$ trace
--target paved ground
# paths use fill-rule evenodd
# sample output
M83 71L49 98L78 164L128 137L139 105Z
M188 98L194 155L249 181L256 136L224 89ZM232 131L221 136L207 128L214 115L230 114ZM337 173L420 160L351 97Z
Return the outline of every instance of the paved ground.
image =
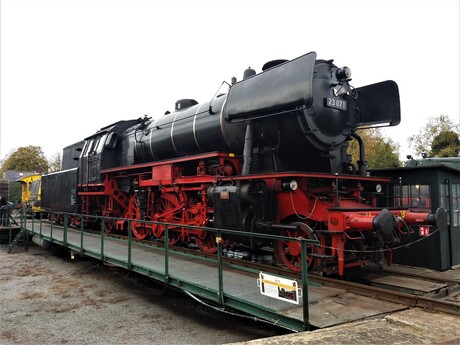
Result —
M262 324L224 314L204 307L187 296L157 284L145 278L118 268L107 267L94 260L72 260L34 246L27 253L21 246L15 247L12 254L4 253L5 245L0 245L0 344L133 344L219 344L250 340L282 334L281 330L275 330Z
M244 342L237 343L241 345L293 345L312 344L316 345L329 344L437 344L460 344L460 318L456 316L425 311L417 308L414 308L390 315L382 319L362 321L340 326L310 332L306 332Z

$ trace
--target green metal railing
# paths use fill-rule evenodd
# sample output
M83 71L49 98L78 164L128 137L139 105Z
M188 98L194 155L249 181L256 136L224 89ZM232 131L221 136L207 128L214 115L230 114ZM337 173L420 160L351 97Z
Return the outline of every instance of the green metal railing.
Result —
M199 287L185 284L177 277L170 276L170 247L168 239L171 226L205 231L214 233L216 237L217 253L216 259L205 258L204 260L217 262L218 286L217 297L207 293L206 297L212 299L223 307L227 305L238 308L239 302L234 300L230 303L224 289L224 269L222 241L223 236L230 235L258 238L274 241L292 241L299 242L301 249L301 257L302 277L301 281L303 310L303 319L300 326L297 322L293 322L293 330L309 330L308 282L307 263L307 246L320 244L317 240L306 239L259 233L249 233L233 230L201 227L188 225L148 221L135 221L144 224L153 224L164 226L165 239L164 244L164 274L152 271L145 267L134 266L132 262L132 249L133 245L132 232L128 231L127 241L128 245L127 260L121 262L117 259L105 256L105 247L106 235L104 230L106 221L124 220L131 230L132 220L130 219L82 215L70 213L51 212L51 220L56 215L63 216L63 237L61 241L53 237L53 231L57 225L49 222L49 237L43 236L43 215L39 220L39 232L35 230L36 221L32 218L31 222L27 223L25 217L21 222L21 227L26 227L31 234L68 248L72 251L114 264L127 269L132 270L168 284L181 288L185 285L190 290L198 293ZM100 223L99 235L100 239L100 252L93 252L86 249L84 244L85 222L90 220ZM68 237L69 231L80 233L80 245L69 244ZM269 314L246 305L245 311L266 318L270 318ZM71 216L80 218L80 225L79 229L70 228L68 224ZM175 254L183 255L187 254L174 251ZM137 246L147 245L135 242ZM233 269L239 266L232 265Z

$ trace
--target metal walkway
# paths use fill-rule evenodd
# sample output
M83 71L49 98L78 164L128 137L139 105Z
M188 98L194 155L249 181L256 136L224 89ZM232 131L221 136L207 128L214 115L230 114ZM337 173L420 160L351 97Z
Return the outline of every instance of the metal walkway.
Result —
M175 251L165 248L147 245L135 241L118 239L99 234L93 234L79 230L36 221L27 223L27 231L43 240L65 247L76 253L95 258L114 265L140 273L155 280L180 289L197 299L204 300L222 310L238 311L256 318L296 331L307 330L311 327L322 328L381 315L407 308L401 305L350 294L335 288L316 286L309 286L299 305L262 294L258 282L260 272L222 264L221 255L217 255L216 259L208 259ZM290 279L288 276L279 279ZM308 299L308 303L302 303ZM278 286L283 286L281 282Z

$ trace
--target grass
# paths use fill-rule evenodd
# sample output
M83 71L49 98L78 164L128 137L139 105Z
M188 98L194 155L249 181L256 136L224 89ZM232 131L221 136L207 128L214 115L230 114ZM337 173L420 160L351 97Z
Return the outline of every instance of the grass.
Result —
M18 298L18 299L23 300L30 300L42 298L44 297L44 293L39 291L32 292L26 291L28 292L23 292L19 293Z

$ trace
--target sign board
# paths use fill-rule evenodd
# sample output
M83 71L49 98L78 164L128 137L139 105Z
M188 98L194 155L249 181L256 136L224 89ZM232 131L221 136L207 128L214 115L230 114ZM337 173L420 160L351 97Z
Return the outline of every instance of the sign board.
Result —
M420 226L419 229L419 236L426 237L430 235L430 230L429 226Z
M261 272L259 274L259 278L257 281L261 294L291 303L295 304L299 304L299 298L302 297L302 289L298 289L298 285L296 280L291 280L268 274Z

